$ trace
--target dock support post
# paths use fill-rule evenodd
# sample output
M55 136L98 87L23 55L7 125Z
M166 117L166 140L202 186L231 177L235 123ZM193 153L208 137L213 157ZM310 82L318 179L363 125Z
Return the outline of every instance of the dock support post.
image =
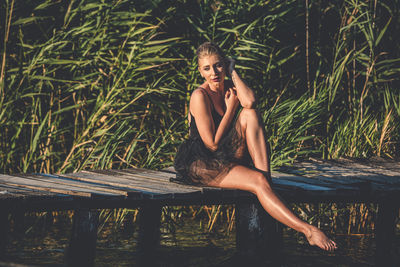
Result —
M377 266L394 266L394 259L393 246L395 234L395 223L399 210L398 203L390 201L380 202L378 206L377 218L375 228L376 252L375 258Z
M72 234L68 250L67 251L67 255L66 261L68 266L93 266L95 257L98 224L99 218L99 211L95 210L91 210L86 208L75 209L73 219Z
M6 211L2 209L0 209L0 259L4 259L4 258L6 255L6 251L8 239L9 224L9 220L8 219L9 215L8 211Z
M256 264L261 264L264 262L269 262L277 266L282 260L282 226L265 211L259 203L256 204L236 203L236 245L239 256L246 261L250 259Z
M139 262L148 266L151 265L154 258L154 252L159 245L160 237L160 230L161 216L162 206L158 204L153 203L149 203L140 207L139 214L139 222L138 245Z

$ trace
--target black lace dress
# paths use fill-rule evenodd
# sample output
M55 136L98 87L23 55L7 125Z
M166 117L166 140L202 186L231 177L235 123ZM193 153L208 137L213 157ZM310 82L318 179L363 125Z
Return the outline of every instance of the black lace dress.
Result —
M241 148L244 141L240 133L236 128L236 123L240 110L239 108L227 131L220 141L216 151L211 151L206 147L201 138L197 128L195 118L190 114L189 138L182 143L179 148L174 161L174 166L177 173L176 178L171 181L189 184L202 185L206 185L211 181L224 176L234 166L240 164L248 167L251 161L247 149L238 157L237 151ZM205 89L201 88L199 90L204 90L208 97L212 106L212 116L216 130L222 119L221 115L215 110L210 97Z

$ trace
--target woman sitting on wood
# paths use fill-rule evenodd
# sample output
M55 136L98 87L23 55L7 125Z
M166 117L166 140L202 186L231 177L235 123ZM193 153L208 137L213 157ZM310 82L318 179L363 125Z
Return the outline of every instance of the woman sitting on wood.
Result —
M263 207L272 217L284 224L304 234L311 245L315 245L325 250L333 250L337 248L336 243L327 237L321 230L301 220L285 205L271 188L271 176L269 158L264 129L255 106L256 99L254 93L240 77L234 68L234 61L225 57L221 49L215 44L206 41L197 50L199 71L205 82L191 94L189 112L190 137L180 147L175 159L175 168L177 172L177 180L189 184L193 184L224 188L245 190L255 194ZM227 75L232 80L224 80Z

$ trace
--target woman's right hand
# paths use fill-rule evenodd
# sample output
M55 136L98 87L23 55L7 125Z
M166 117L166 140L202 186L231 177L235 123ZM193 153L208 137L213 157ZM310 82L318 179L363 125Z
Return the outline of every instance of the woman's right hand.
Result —
M231 88L228 88L230 89L226 91L225 95L225 99L226 111L235 111L238 106L239 102L238 98L235 91Z

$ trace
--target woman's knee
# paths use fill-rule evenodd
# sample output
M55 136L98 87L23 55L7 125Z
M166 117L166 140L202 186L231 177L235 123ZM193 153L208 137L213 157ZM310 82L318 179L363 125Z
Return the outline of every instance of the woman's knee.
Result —
M271 190L271 187L266 176L261 172L255 171L252 178L253 182L252 187L252 191L254 194L258 194L260 191Z
M259 121L259 114L257 110L255 109L243 108L241 112L240 113L239 117L240 125L241 123L242 127L246 127L248 123L258 123Z

